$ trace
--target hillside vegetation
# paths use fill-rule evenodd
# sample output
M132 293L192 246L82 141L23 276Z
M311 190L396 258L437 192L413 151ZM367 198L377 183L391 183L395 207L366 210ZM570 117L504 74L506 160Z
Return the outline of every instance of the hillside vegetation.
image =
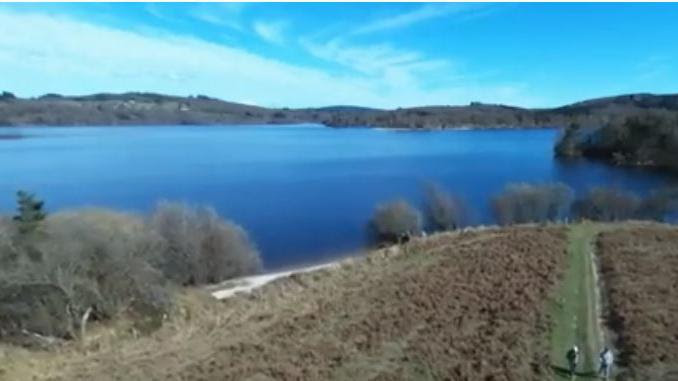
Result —
M212 209L167 202L160 203L148 218L104 209L83 209L47 215L43 212L43 203L27 192L18 192L18 213L12 218L0 216L0 340L30 346L42 346L61 339L82 338L87 320L107 321L126 316L135 321L137 330L152 331L160 326L172 307L175 292L179 287L214 283L258 271L261 265L258 252L242 228L219 217Z
M58 354L44 357L29 371L21 366L21 356L13 357L4 366L37 379L66 380L290 380L309 379L342 380L350 379L373 380L451 379L460 380L544 380L549 371L549 329L547 307L567 263L567 236L564 227L519 227L459 233L444 233L371 253L367 258L347 260L338 268L291 276L255 291L251 296L237 296L209 308L210 316L195 311L191 322L186 322L180 335L170 323L150 337L121 342L113 349L88 351L84 355L65 348Z
M599 126L593 127L585 127L575 123L566 129L562 137L555 147L556 154L563 157L575 157L580 156L601 159L619 165L626 165L656 167L678 170L678 113L666 110L648 110L627 115L616 117Z
M601 260L601 272L609 301L608 320L612 330L618 335L619 363L628 370L618 379L640 381L668 381L678 379L678 322L675 317L678 306L678 229L654 226L645 226L618 230L602 233L597 244Z
M674 380L676 375L674 304L677 296L676 227L654 223L625 223L502 227L440 233L369 253L366 257L345 259L338 266L279 279L261 288L217 302L199 290L182 291L167 323L150 335L138 337L124 333L125 325L94 327L92 337L84 343L67 343L55 351L35 352L0 345L0 379L17 380L285 380L313 379L334 380L572 380L563 367L565 350L577 342L585 353L576 377L589 378L597 371L597 352L603 344L612 346L619 359L615 380ZM604 303L599 305L596 263L600 263Z
M449 128L466 126L483 127L547 127L576 125L583 126L600 126L613 119L627 116L645 110L660 110L672 113L678 112L678 95L635 94L591 100L551 109L533 109L473 102L465 106L429 106L384 110L350 106L338 106L296 109L273 109L228 102L204 96L179 97L148 93L100 94L85 96L64 96L56 94L48 94L37 98L21 99L6 91L0 98L0 126L29 125L64 126L93 125L167 125L266 124L315 123L338 127L361 126L403 128Z

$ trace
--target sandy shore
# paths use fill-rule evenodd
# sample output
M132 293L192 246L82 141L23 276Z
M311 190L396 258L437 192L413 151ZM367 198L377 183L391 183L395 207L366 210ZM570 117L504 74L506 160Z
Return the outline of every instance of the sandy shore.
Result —
M225 299L242 292L246 293L263 286L277 279L288 277L294 274L311 272L327 268L338 266L341 261L335 261L323 264L296 268L290 270L257 275L250 276L234 279L209 288L210 293L217 299Z

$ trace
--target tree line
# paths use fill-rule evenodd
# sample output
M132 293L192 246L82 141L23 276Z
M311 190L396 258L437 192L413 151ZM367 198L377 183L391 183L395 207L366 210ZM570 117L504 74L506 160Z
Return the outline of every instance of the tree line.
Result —
M621 117L611 118L608 122L598 127L584 127L576 123L570 124L554 147L557 156L566 157L575 157L580 156L601 159L619 165L648 166L678 170L678 114L667 110L648 110Z
M630 220L646 220L663 221L669 213L678 212L678 188L670 188L655 190L645 197L639 197L633 193L614 188L596 187L577 199L572 188L562 183L531 184L525 183L508 184L508 185L490 200L494 220L501 226L528 223L564 222L574 220L587 220L608 222ZM377 244L401 242L403 238L429 232L453 230L472 224L470 209L463 199L436 185L426 185L422 212L404 200L394 200L377 206L368 224L368 232L373 243Z

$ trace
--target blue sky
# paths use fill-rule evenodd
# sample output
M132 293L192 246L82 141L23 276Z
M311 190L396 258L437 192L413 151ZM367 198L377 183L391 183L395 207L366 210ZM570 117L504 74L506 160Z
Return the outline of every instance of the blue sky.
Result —
M48 3L44 4L0 4L0 90L9 90L20 96L37 96L45 93L84 94L99 92L149 91L179 95L202 94L238 102L278 107L296 107L347 104L389 108L436 104L464 104L477 101L532 107L550 107L594 97L636 92L678 93L678 4L602 4L364 3Z

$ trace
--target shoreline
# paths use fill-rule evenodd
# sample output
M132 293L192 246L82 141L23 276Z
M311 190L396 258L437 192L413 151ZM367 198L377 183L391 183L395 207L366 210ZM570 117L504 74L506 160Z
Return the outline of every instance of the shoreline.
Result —
M467 125L435 127L397 127L362 125L348 126L338 126L319 123L308 122L288 123L261 123L239 122L237 123L203 124L167 124L163 123L153 124L79 124L57 125L30 124L24 125L0 125L0 130L43 129L71 128L76 129L99 128L108 128L112 129L121 128L221 128L248 127L259 127L266 128L289 127L321 128L336 129L371 129L380 131L407 132L429 132L452 131L497 130L537 130L562 129L566 127L556 125L544 126L498 125ZM26 137L13 134L1 134L0 139L5 140L12 140Z
M260 274L256 274L227 280L218 284L210 285L203 287L210 295L218 300L222 300L242 294L247 294L270 283L279 279L287 278L293 275L300 274L309 273L321 270L336 268L357 258L367 258L372 254L379 252L388 254L392 254L399 251L401 246L396 244L382 248L368 249L360 255L351 255L341 256L326 262L294 266L290 268L282 270L277 270ZM465 234L473 232L482 232L503 229L498 225L482 225L469 226L455 231L441 232L435 233L427 237L445 234ZM420 237L415 237L416 240L426 239L427 235ZM539 225L535 224L524 224L524 226L530 226L535 227Z
M216 285L212 285L205 288L211 295L218 300L226 299L244 293L249 293L276 280L286 278L296 274L307 273L325 269L336 268L347 258L344 258L325 263L307 266L303 266L284 271L278 271L262 274L246 276L229 280Z
M14 127L49 126L75 127L80 126L150 126L166 125L203 126L231 124L250 125L274 125L304 123L319 124L334 128L363 127L374 127L415 130L429 130L471 128L475 129L544 128L557 126L564 127L572 125L589 126L598 126L613 118L654 109L667 109L672 112L678 112L678 94L661 94L637 93L590 99L556 107L542 108L532 108L472 101L463 105L428 105L381 109L357 106L342 106L291 108L286 107L278 108L257 106L225 101L220 99L202 96L175 96L152 93L129 92L116 94L103 93L80 96L68 96L53 94L31 98L20 98L8 93L0 99L0 126Z

